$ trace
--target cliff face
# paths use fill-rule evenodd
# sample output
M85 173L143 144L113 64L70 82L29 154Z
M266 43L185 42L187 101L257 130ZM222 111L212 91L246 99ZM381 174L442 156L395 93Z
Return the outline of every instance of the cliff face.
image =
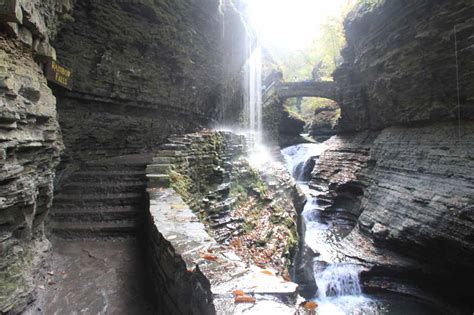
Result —
M35 278L42 276L37 272L48 252L49 242L44 238L43 224L52 202L54 171L65 143L64 165L101 157L149 150L173 133L181 133L201 128L220 116L223 88L239 71L245 55L228 35L234 33L241 37L245 30L238 14L230 3L215 0L195 1L191 0L127 1L17 0L19 1L0 1L0 184L0 313L21 311L34 297ZM74 82L72 92L52 84L54 94L47 84L42 64L57 57L59 63L71 68Z
M54 167L58 164L62 145L56 113L56 100L46 82L41 65L36 60L43 60L55 56L48 40L54 37L61 20L66 16L71 8L66 1L51 1L17 1L16 6L7 11L3 6L0 16L0 182L0 313L11 311L14 313L24 308L33 296L34 278L39 276L36 271L43 262L50 243L44 238L43 225L53 198Z
M342 115L339 127L344 131L371 129L379 129L395 124L425 121L443 121L458 118L454 26L456 26L456 37L459 71L459 87L462 117L466 119L474 119L474 94L473 90L474 74L474 65L472 61L474 39L471 35L474 31L474 6L471 0L455 1L429 0L404 1L367 1L368 4L358 6L347 18L345 23L347 46L343 51L344 63L335 73L334 77L340 89Z
M328 140L329 149L317 160L312 176L312 187L319 192L319 201L328 217L343 218L355 227L343 241L342 250L346 256L368 267L362 279L366 289L384 289L426 297L432 294L472 305L471 285L473 280L474 238L473 210L474 204L474 145L473 101L474 69L472 61L474 54L474 3L470 1L380 1L360 6L348 16L345 24L348 46L344 51L345 63L334 73L341 96L342 116L337 129L346 132ZM457 27L461 119L458 123L455 56L453 25Z
M227 34L231 31L242 32L242 25L237 13L231 5L222 6L218 0L209 0L198 2L188 0L172 1L115 1L103 2L80 0L75 5L74 22L65 27L55 44L61 62L73 70L74 76L73 92L58 91L58 112L66 146L65 160L90 158L95 156L134 153L151 148L164 141L170 134L188 132L208 125L219 116L224 84L239 68L239 47L231 47ZM224 73L224 60L230 60L226 68Z
M368 287L381 288L417 295L415 289L406 284L400 285L408 278L431 290L433 294L442 294L454 299L461 298L468 299L470 282L472 283L474 251L473 197L474 193L474 125L464 126L461 143L457 142L457 124L441 123L426 127L408 128L392 127L379 132L364 132L331 138L327 143L329 147L317 161L313 172L312 185L319 193L318 199L325 208L323 214L329 217L348 218L355 227L340 247L346 255L369 267L370 272L365 276L365 283ZM384 276L386 280L392 278L392 287L385 287L381 280Z

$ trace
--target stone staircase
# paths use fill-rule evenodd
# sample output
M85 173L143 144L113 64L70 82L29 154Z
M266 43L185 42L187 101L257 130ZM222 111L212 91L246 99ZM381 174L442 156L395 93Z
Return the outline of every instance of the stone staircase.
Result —
M55 195L50 215L50 231L55 235L62 238L126 237L135 235L142 222L142 212L146 205L145 192L146 183L145 168L151 159L149 155L128 155L90 162L63 181Z

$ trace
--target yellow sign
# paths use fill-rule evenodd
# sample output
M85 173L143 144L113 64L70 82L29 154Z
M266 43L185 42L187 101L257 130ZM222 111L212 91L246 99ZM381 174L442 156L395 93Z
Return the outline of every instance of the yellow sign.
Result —
M48 80L64 87L70 90L72 89L72 71L63 66L59 64L56 61L52 60L46 64L46 76Z

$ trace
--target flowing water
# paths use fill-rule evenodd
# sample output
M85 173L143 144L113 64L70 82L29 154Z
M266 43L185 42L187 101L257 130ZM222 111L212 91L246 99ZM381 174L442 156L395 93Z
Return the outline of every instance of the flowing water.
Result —
M245 93L245 97L244 101L247 117L244 118L247 120L250 137L250 142L256 144L262 143L262 51L261 47L257 45L254 47L250 41L248 44L248 53L249 57L247 61L246 70L246 74L244 78Z
M287 169L291 172L297 183L305 194L307 201L302 213L304 236L304 242L315 252L320 254L313 260L313 269L314 277L318 290L313 299L318 303L317 315L362 314L368 315L391 314L439 314L438 310L434 309L419 301L405 297L394 295L363 295L359 279L359 266L353 264L345 263L337 250L338 244L348 231L340 230L334 222L329 222L319 215L320 211L315 193L309 186L309 171L314 164L314 158L319 156L326 148L326 144L299 144L281 150L285 160Z

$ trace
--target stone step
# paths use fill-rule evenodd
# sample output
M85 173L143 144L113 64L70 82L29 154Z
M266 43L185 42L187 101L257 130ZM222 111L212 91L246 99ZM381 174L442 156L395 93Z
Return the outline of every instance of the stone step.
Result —
M148 182L148 188L166 188L170 187L170 180L169 175L165 174L147 174Z
M110 207L120 205L124 206L127 205L138 205L144 202L145 198L144 192L134 192L130 193L109 193L105 194L101 193L95 194L71 194L61 193L54 197L53 203L53 207L57 208L76 207L101 207L99 206Z
M117 164L94 164L90 165L87 165L86 169L84 170L99 171L118 171L126 169L126 170L133 171L142 171L145 169L146 165L137 165Z
M166 174L170 169L171 165L169 164L151 164L147 166L146 171L147 174Z
M110 208L104 207L95 207L73 208L62 208L57 209L53 208L50 214L50 216L54 222L63 222L68 221L72 222L76 221L93 221L97 222L136 219L142 210L140 207L134 206L126 206L124 207L114 207Z
M180 143L168 143L160 146L160 150L186 150L187 148L188 147L184 144Z
M79 182L98 181L103 182L110 181L114 182L123 181L136 181L145 179L145 171L144 169L140 171L128 171L123 170L113 171L82 171L76 172L69 177L67 181L74 182Z
M130 236L136 234L139 225L138 220L124 220L120 221L100 222L52 222L51 227L51 231L57 236L64 238L85 238Z
M178 158L182 156L183 154L183 152L179 150L161 150L157 152L155 157L163 157Z
M146 180L142 180L140 181L130 181L108 182L101 182L103 181L93 182L88 181L82 182L69 182L61 187L60 192L69 194L100 193L120 193L137 192L141 192L145 191L146 185Z
M153 163L158 164L171 164L176 163L182 161L182 158L173 157L169 156L157 156L153 157Z

